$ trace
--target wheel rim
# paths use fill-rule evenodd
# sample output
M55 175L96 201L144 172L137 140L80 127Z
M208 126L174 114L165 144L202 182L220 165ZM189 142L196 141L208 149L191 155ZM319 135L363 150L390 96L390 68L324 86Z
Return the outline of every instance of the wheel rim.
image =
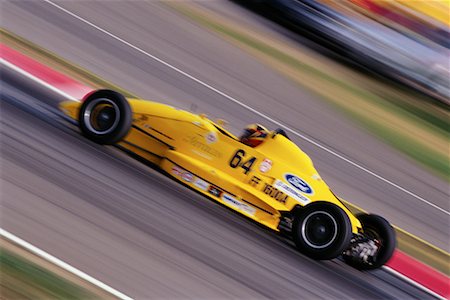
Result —
M318 249L326 248L334 242L337 236L337 223L334 217L330 213L323 211L315 211L308 215L303 221L301 231L302 236L307 245L313 248Z
M118 107L112 100L105 98L93 99L87 106L85 110L83 116L84 123L88 129L92 132L96 134L101 135L107 134L113 131L117 126L119 122L120 116L120 112Z

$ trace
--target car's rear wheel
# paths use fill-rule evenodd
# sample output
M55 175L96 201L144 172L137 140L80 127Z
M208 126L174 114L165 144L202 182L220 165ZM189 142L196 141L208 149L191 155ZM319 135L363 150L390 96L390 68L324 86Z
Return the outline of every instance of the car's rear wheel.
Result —
M380 216L371 214L360 214L356 216L361 222L363 229L363 234L358 239L354 241L349 249L343 254L344 261L348 264L360 270L367 270L379 268L385 264L392 256L396 246L396 238L394 229L387 220Z
M130 106L128 102L122 94L109 90L98 90L87 95L80 109L79 116L79 125L82 132L86 137L95 142L101 144L113 144L122 140L127 134L131 127L132 119L132 114Z
M299 251L312 258L320 260L332 259L342 254L343 251L348 248L352 234L350 221L346 213L339 207L330 203L318 202L309 205L301 210L294 220L292 233L294 241Z

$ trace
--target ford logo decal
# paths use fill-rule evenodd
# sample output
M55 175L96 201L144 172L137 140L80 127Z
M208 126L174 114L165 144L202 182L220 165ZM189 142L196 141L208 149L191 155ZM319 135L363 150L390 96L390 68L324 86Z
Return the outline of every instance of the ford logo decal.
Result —
M285 174L285 178L288 183L298 190L303 193L310 194L314 193L313 192L312 188L303 180L297 176L292 174Z

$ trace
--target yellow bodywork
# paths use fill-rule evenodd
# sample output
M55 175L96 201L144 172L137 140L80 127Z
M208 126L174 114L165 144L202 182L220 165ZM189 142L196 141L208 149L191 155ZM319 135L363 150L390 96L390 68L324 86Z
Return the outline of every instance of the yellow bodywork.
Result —
M135 99L128 99L133 113L132 129L119 145L149 161L157 165L171 176L199 192L248 217L278 232L278 227L283 212L289 212L297 206L303 206L316 201L330 202L342 208L350 218L353 234L361 230L361 224L354 215L336 198L327 185L320 177L315 169L311 160L302 150L282 134L271 133L260 146L252 148L242 143L232 134L203 115L197 115L159 103ZM67 101L60 105L61 111L77 121L81 102Z

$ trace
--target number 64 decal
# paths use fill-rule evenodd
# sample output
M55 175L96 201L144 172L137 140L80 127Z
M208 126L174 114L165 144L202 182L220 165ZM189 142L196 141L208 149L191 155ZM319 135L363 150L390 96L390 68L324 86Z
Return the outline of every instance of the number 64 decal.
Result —
M246 154L244 150L240 149L235 152L229 163L230 167L235 168L240 167L245 170L244 171L245 175L246 174L251 171L252 166L256 160L256 158L255 157L251 157L251 158L245 161L243 161Z

